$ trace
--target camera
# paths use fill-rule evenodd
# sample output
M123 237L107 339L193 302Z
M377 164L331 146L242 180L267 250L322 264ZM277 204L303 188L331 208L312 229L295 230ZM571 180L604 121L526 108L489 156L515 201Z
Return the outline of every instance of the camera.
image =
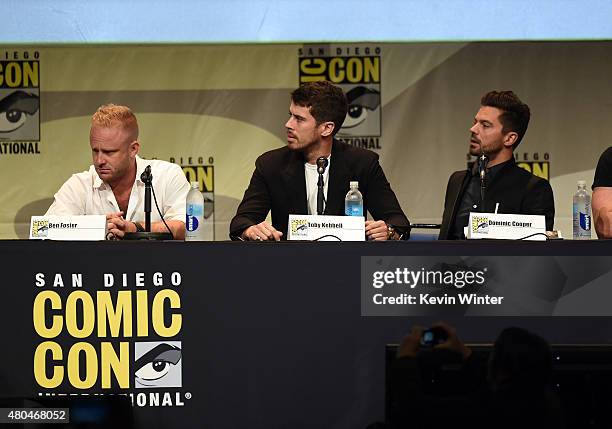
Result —
M432 327L434 328L427 329L423 331L420 341L420 345L423 347L431 347L435 346L444 342L448 339L448 334L443 328L439 327Z

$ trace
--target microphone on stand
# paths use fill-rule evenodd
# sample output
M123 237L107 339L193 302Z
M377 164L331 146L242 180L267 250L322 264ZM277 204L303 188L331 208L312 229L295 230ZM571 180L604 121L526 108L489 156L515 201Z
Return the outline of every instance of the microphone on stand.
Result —
M150 165L149 164L141 175L141 179L145 186L144 213L145 211L145 232L151 232L151 196L152 180L153 178Z
M318 186L317 197L317 214L322 215L324 211L325 200L324 197L324 186L323 175L328 165L328 161L326 157L319 157L316 161L318 175L317 188Z
M481 153L478 159L478 168L480 179L481 184L480 188L481 204L481 210L485 211L484 210L484 204L486 189L486 180L485 182L486 168L490 158L484 153L481 146Z
M163 219L161 212L159 212L159 208L157 206L160 217L168 229L169 232L151 232L151 195L153 190L152 185L153 176L151 170L151 166L147 165L140 177L145 186L144 205L145 222L144 231L139 231L131 233L127 233L124 235L124 239L129 240L173 240L173 235L170 229Z
M141 181L143 181L143 183L147 183L147 182L151 183L152 181L151 165L147 165L145 168L145 169L141 175Z

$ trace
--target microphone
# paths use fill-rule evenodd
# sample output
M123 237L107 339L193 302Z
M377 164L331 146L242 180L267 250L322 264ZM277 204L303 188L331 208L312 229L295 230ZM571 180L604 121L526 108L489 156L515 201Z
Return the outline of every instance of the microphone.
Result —
M142 182L146 184L148 183L149 184L151 183L153 178L152 175L151 170L151 166L149 165L148 164L140 177Z
M480 188L481 206L481 210L484 211L484 205L486 190L486 183L485 179L486 169L489 159L482 149L481 146L481 154L478 158L478 167L480 178L481 185Z
M328 164L327 158L323 157L319 157L316 162L317 166L318 175L317 190L317 214L321 216L324 212L325 201L324 194L324 188L323 175Z
M484 180L486 171L486 167L488 163L489 159L485 153L481 151L481 155L478 158L478 168L481 180L482 181Z
M325 170L328 165L328 161L327 158L323 157L319 157L316 162L318 175L319 174L324 174Z
M131 240L172 240L174 237L170 229L165 221L157 203L154 190L152 184L153 177L151 169L151 165L147 165L141 175L140 178L144 185L144 210L145 220L144 231L142 228L138 228L138 224L135 223L138 232L127 232L124 237L124 239ZM151 232L151 213L152 209L151 198L152 194L155 200L155 204L161 220L169 231L167 232Z
M152 181L151 166L147 165L144 171L141 175L141 179L145 185L145 197L144 201L145 221L145 231L150 233L151 229L151 197Z

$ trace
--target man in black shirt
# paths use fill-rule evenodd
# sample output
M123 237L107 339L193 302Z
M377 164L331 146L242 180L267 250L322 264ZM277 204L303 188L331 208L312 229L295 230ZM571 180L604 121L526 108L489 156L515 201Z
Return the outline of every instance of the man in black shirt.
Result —
M521 141L527 129L530 117L530 109L511 91L493 91L484 95L481 100L481 106L470 129L471 135L469 149L470 154L480 158L483 154L489 161L485 163L473 163L468 169L453 173L449 179L446 192L442 224L439 239L465 239L464 228L467 224L470 212L491 212L542 215L546 216L546 229L552 231L554 220L554 201L552 189L548 181L538 177L517 166L514 159L514 150Z
M594 181L592 186L593 192L593 196L592 205L596 232L599 238L612 238L612 147L610 147L603 152L600 158L596 169Z

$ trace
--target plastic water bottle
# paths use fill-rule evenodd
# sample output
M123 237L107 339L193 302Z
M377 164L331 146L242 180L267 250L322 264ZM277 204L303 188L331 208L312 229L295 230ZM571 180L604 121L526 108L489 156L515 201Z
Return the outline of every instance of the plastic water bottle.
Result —
M573 197L573 239L578 240L586 240L591 239L591 198L586 188L586 183L583 179L577 182L577 190Z
M363 199L362 195L358 189L358 181L350 181L350 188L345 198L345 215L350 216L363 216Z
M186 203L185 241L203 241L204 198L199 189L199 182L191 182L191 188L187 195Z

